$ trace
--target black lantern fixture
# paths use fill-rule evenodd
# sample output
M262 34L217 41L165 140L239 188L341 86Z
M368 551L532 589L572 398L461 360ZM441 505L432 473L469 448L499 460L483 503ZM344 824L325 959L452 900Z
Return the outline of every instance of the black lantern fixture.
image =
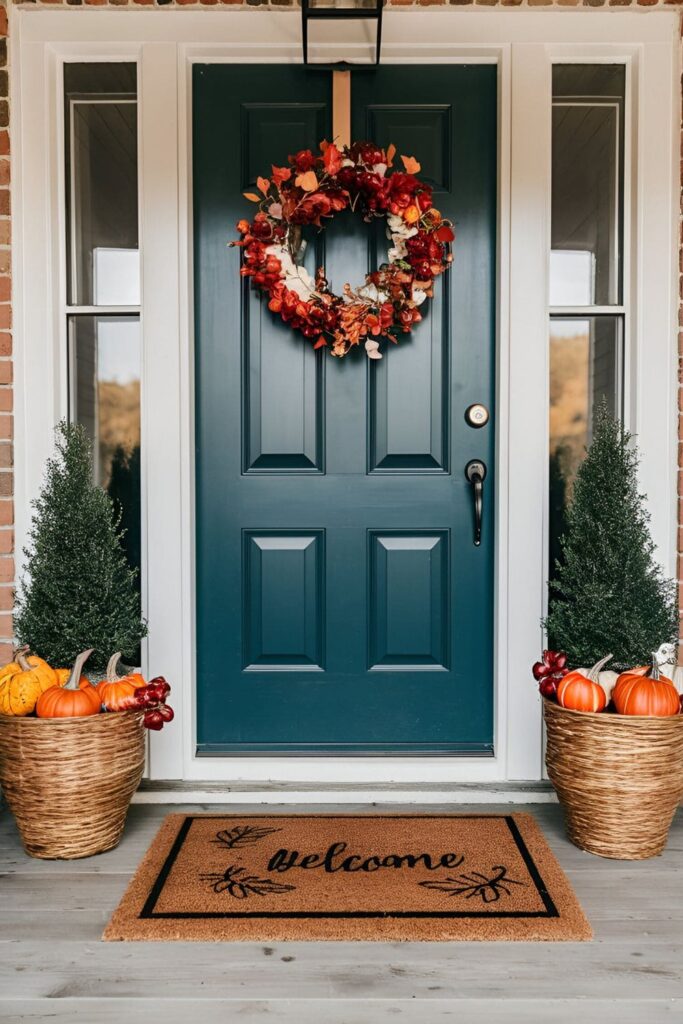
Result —
M308 54L308 26L310 21L319 20L367 20L374 21L376 25L376 41L374 65L379 65L380 61L382 21L382 15L384 0L355 0L348 6L335 6L340 2L344 4L344 0L333 0L332 6L321 6L313 0L301 0L302 18L303 58L304 65L310 65Z

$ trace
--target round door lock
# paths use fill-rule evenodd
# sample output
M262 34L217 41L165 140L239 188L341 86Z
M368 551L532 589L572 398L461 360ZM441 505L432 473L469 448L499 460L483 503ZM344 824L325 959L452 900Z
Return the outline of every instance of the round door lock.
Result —
M477 403L469 406L465 413L465 419L469 426L476 428L480 428L486 425L489 420L489 411L483 404Z

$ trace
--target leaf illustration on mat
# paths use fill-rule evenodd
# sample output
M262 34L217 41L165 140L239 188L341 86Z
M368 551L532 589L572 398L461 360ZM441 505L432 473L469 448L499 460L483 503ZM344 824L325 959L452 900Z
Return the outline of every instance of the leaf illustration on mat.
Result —
M277 882L269 878L261 878L257 876L246 874L246 868L231 864L223 873L212 873L199 876L202 880L210 882L214 892L218 894L225 892L234 898L241 899L247 898L252 895L263 896L284 894L295 889L296 886Z
M230 830L222 830L217 833L215 839L211 842L216 842L221 844L230 849L252 845L271 834L281 831L281 829L248 825L238 825Z
M475 871L468 874L462 874L454 878L450 877L440 880L433 880L417 883L423 887L442 892L450 896L463 896L467 899L478 896L486 903L497 902L502 894L511 895L511 890L507 887L512 885L525 886L523 882L512 879L507 876L507 868L500 866L493 866L490 870L494 873L489 877Z

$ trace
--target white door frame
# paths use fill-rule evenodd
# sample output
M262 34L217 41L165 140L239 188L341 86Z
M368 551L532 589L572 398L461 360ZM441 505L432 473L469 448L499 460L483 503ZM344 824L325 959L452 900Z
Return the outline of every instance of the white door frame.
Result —
M385 19L383 63L493 62L499 66L499 142L497 462L495 757L195 757L194 682L193 350L192 345L190 82L193 61L300 63L300 20L295 12L255 10L48 10L11 7L14 253L16 508L17 546L20 551L55 423L66 411L62 69L65 60L129 60L138 62L142 272L143 402L142 419L144 603L150 626L144 665L172 680L177 721L151 739L151 778L261 783L398 783L430 785L541 779L542 735L540 703L528 669L541 648L546 571L549 186L551 62L624 62L628 70L626 162L631 199L625 222L627 340L625 418L642 446L642 488L649 494L654 537L667 572L675 572L677 508L677 338L679 93L678 15L674 12L392 10Z

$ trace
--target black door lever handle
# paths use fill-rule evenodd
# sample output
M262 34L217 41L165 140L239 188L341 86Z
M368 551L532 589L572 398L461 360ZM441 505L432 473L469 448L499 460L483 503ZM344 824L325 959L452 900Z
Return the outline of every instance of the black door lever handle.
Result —
M474 507L474 546L480 546L481 541L483 510L483 483L487 472L486 465L480 460L475 459L468 462L465 468L465 476L472 486L473 501Z

